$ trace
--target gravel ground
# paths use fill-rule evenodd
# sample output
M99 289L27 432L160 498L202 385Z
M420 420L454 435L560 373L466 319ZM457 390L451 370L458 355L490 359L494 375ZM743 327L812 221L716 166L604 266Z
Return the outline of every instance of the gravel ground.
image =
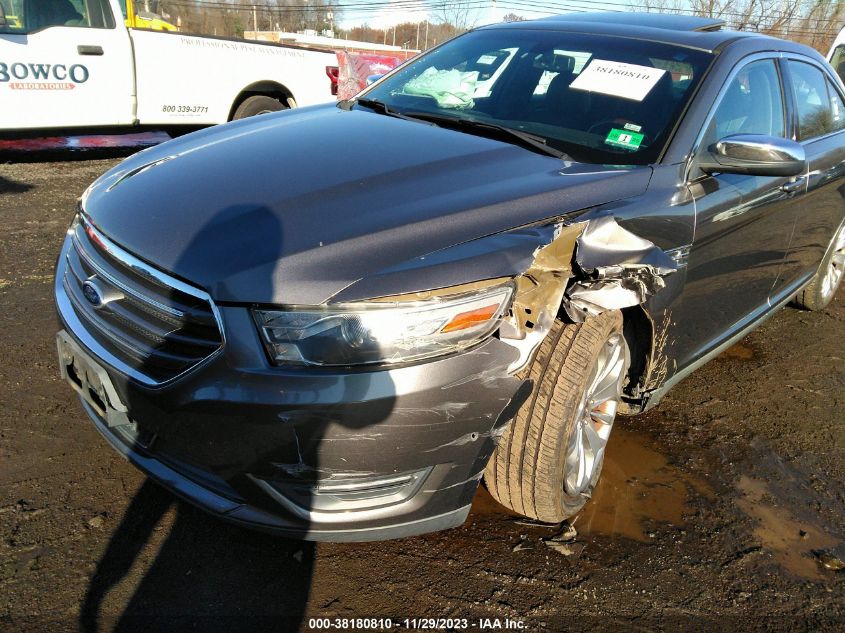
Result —
M117 161L112 159L0 164L0 211L6 235L0 243L0 327L4 360L0 369L0 628L11 631L312 630L310 618L465 618L471 631L512 621L530 630L806 630L841 629L845 623L845 571L836 571L845 558L845 292L825 311L816 314L787 308L739 344L680 384L654 412L620 420L610 443L603 480L592 504L573 522L577 535L519 521L480 490L470 519L459 529L404 540L367 544L307 544L254 533L213 520L150 482L106 446L57 372L54 337L57 326L50 295L53 265L77 198L89 182Z

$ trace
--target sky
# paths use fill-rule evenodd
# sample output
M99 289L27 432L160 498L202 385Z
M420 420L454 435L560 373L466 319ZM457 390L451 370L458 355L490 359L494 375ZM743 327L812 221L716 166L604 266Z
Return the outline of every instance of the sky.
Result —
M366 22L370 27L382 29L404 22L419 22L429 19L433 22L439 21L435 7L443 0L389 0L384 8L377 9L373 6L379 0L339 0L343 5L360 4L361 8L346 7L338 26L344 29L360 25ZM534 3L529 0L508 0L490 1L488 6L481 0L472 0L476 10L477 26L498 22L508 13L515 13L526 18L535 18L568 12L563 7L584 10L597 10L606 9L627 10L631 4L625 0L611 0L605 3L598 0L549 0L548 4L561 6L561 10L535 9L530 8Z

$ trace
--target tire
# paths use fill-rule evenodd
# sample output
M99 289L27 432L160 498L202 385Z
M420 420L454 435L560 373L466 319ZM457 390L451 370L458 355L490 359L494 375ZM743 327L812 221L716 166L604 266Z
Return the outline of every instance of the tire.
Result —
M288 108L275 98L262 95L257 95L246 98L237 108L231 120L238 120L253 116L275 112Z
M486 467L484 481L491 494L498 502L519 514L546 522L559 522L578 513L590 497L600 475L604 457L604 447L609 436L629 363L629 353L623 337L623 320L620 311L609 311L580 324L566 324L556 321L531 362L520 375L534 380L534 391L507 428ZM586 420L601 444L589 457L581 459L582 469L572 467L573 449L588 436ZM586 399L594 381L605 387L601 392L610 396L606 401L598 400L588 412ZM604 361L609 369L604 381L593 374Z
M812 311L817 311L826 308L832 300L845 275L845 223L839 227L817 271L811 281L802 291L798 293L794 301L797 306Z

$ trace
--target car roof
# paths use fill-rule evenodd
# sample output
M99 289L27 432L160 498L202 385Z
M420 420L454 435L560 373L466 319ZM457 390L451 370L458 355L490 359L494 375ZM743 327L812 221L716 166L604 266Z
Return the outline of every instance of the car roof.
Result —
M593 12L574 13L541 18L542 21L565 22L596 22L598 17L602 23L610 23L685 31L717 31L726 26L726 22L721 19L688 15L680 15L644 12L608 12Z
M562 31L610 35L671 44L713 52L736 40L743 39L756 39L760 50L782 50L784 44L794 44L756 33L723 29L724 22L716 19L642 12L586 12L566 14L533 20L504 23L487 26L481 29L529 29Z

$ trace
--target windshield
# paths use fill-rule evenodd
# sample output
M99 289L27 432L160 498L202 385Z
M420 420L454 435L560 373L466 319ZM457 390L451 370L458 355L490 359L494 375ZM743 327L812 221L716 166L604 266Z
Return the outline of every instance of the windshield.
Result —
M655 162L712 58L710 54L678 46L610 36L507 28L479 30L463 35L422 56L362 94L362 98L384 102L392 112L408 115L435 116L489 123L529 133L582 162L613 164L646 164ZM473 125L458 128L473 134Z

